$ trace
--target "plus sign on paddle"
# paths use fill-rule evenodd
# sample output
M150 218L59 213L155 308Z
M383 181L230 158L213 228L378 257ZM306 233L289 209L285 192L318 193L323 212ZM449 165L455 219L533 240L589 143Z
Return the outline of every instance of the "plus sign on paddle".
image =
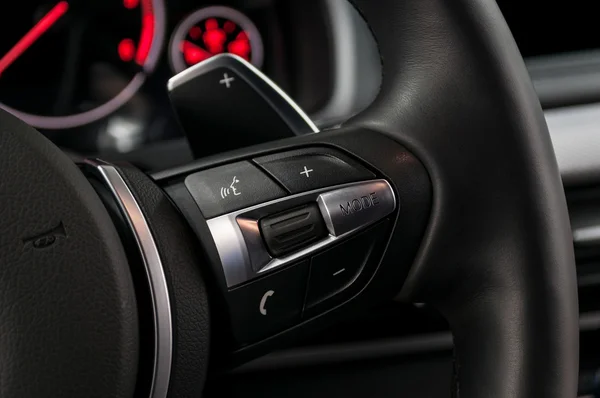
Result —
M225 88L230 88L231 85L234 80L235 82L235 78L233 77L228 77L230 76L226 73L223 74L223 78L224 79L220 80L220 84L223 84L227 87Z

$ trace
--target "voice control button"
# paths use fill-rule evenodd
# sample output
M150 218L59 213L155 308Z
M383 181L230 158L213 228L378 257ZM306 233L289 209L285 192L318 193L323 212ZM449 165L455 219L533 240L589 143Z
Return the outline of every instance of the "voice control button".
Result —
M205 218L209 219L223 214L285 196L286 192L255 166L249 162L243 161L203 171L189 175L185 180L185 185L200 208Z

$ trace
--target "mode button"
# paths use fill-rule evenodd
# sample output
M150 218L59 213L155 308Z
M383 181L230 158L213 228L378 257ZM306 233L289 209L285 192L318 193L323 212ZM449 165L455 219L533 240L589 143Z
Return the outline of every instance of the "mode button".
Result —
M359 183L319 195L317 202L324 218L326 226L332 235L338 236L368 225L380 220L394 211L396 207L396 201L394 193L389 183L384 180L375 180Z

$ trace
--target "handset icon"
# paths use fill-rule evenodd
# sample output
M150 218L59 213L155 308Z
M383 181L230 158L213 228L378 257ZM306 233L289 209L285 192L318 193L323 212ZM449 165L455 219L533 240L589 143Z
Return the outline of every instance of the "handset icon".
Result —
M270 297L275 293L273 290L268 290L263 296L260 302L259 310L262 315L267 315L267 309L265 308L267 300Z

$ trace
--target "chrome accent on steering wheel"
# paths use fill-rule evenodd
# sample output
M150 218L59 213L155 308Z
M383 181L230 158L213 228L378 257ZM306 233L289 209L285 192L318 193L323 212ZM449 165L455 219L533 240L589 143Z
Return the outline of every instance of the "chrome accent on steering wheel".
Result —
M149 398L166 398L170 380L173 350L173 337L171 308L167 283L162 262L157 246L145 217L139 205L127 184L116 168L109 164L104 164L91 161L87 161L110 190L117 202L135 238L144 266L150 290L153 309L154 327L155 331L154 346L155 352L152 379Z

